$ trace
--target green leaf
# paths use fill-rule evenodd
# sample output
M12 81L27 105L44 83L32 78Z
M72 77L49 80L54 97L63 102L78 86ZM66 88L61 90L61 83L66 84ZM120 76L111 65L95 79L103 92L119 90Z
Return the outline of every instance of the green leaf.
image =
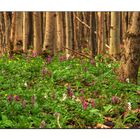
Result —
M103 107L105 112L109 112L112 108L112 105L108 105Z

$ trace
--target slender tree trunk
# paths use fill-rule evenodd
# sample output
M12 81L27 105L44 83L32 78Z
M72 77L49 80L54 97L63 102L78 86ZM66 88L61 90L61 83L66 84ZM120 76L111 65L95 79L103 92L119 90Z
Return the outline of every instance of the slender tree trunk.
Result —
M29 44L28 40L29 34L29 13L27 12L23 12L23 52L27 53L25 52L27 52L27 48Z
M10 31L9 33L10 26L10 23L8 17L9 19L8 14L9 13L5 12L3 13L4 17L5 31L5 49L9 48L9 35Z
M71 14L73 13L69 12L65 12L65 16L66 30L66 48L68 48L72 49L72 27ZM68 58L71 52L67 49L66 50L66 57Z
M89 40L92 52L92 57L96 56L97 50L97 45L96 38L97 40L96 35L97 31L96 30L96 21L95 14L97 13L93 12L90 12L90 40Z
M110 40L110 55L117 58L119 56L120 52L120 46L119 48L120 42L120 13L118 12L111 12L111 22L110 37L111 35Z
M34 53L37 55L41 53L42 49L42 43L41 28L41 16L39 12L33 12L33 24L34 32L33 30L34 38Z
M49 52L52 56L54 54L54 50L53 52L55 44L54 43L55 33L54 35L55 29L55 15L56 17L55 12L46 12L46 21L45 34L43 46L43 50L51 51Z
M10 39L9 52L9 56L12 57L13 53L14 46L15 44L14 45L15 37L15 30L16 16L16 12L13 12L12 15L12 21L10 35Z
M23 33L23 27L22 29L23 23L23 16L22 12L16 12L15 27L15 36L14 40L15 38L14 43L14 51L21 50L23 42L23 40L21 39L23 39L22 35L23 35L22 31Z
M74 28L74 50L76 50L77 52L78 48L77 35L77 21L75 15L77 13L73 12L73 16L74 18L73 22Z
M63 46L64 48L63 41L63 31L62 18L62 13L60 12L56 12L56 30L57 34L56 32L57 38L56 36L57 41L56 45L57 43L57 47L56 47L59 52Z
M138 12L133 12L131 19L131 23L128 29L128 32L127 32L125 41L124 46L124 51L123 55L121 59L121 64L119 72L119 77L121 81L126 81L128 80L133 83L137 83L138 71L140 64L140 13Z
M98 28L98 54L104 54L105 52L105 35L104 26L105 28L104 23L105 25L104 20L104 12L98 12L98 25L99 23Z

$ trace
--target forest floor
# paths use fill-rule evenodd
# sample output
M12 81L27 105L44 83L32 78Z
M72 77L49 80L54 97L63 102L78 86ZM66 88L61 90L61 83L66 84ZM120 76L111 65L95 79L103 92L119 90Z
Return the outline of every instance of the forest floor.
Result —
M119 63L113 62L108 58L104 59L100 56L96 56L95 60L83 59L82 60L77 58L68 60L61 54L60 55L52 58L48 57L44 59L40 57L28 57L17 55L10 59L5 56L0 59L0 128L140 128L140 85L131 84L128 79L126 84L118 81L114 71L119 67Z

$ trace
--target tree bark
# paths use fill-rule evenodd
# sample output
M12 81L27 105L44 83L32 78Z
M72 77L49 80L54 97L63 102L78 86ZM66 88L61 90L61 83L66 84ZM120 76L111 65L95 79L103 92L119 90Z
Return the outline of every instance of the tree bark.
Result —
M14 51L21 50L23 42L22 38L23 39L22 35L23 35L22 31L23 33L23 27L22 29L23 23L23 16L22 12L16 12L15 23L15 31L14 46Z
M120 54L120 46L119 48L120 42L120 13L118 12L111 12L111 22L110 37L110 50L109 51L111 56L115 57L115 59L116 57L117 59Z
M29 13L27 12L23 12L23 52L27 53L25 52L27 52L27 48L29 44L28 42L29 32Z
M68 48L72 49L72 30L71 25L72 27L71 14L73 13L69 12L65 12L65 16L66 30L66 48ZM66 57L68 58L71 52L67 49L66 50Z
M140 64L140 13L138 12L133 12L131 19L131 23L129 27L127 32L125 41L124 46L124 51L123 55L121 59L121 65L119 71L119 77L122 82L123 80L123 82L128 80L133 83L137 83L138 71Z
M41 53L42 49L42 43L41 28L41 16L39 12L33 12L33 24L34 32L33 30L34 38L34 53L37 55Z
M16 18L16 12L13 12L12 15L12 20L10 34L10 39L9 52L9 56L12 57L13 53L13 51L15 43L14 44L15 38L15 32Z
M52 56L54 54L54 50L55 42L54 44L55 32L54 34L55 30L55 16L56 16L55 12L46 12L46 21L45 34L43 46L43 50L47 50L49 54L50 53Z
M60 12L56 12L56 34L57 38L56 36L57 41L56 45L57 44L56 46L58 47L56 47L59 52L63 46L64 48L63 41L63 31L62 18L62 13Z

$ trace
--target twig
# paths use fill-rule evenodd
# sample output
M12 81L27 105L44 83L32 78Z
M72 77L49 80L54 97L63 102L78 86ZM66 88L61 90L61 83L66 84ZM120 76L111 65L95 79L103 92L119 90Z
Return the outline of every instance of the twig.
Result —
M65 47L63 47L61 48L67 49L71 51L72 51L72 52L85 57L89 59L92 59L88 56L86 56L86 55L73 50Z
M81 21L81 19L74 14L74 16L78 21L84 25L89 29L91 29L91 27L85 23L86 22Z
M57 123L60 129L61 128L62 128L59 122L60 117L60 113L55 112L57 113L53 114L57 117Z

